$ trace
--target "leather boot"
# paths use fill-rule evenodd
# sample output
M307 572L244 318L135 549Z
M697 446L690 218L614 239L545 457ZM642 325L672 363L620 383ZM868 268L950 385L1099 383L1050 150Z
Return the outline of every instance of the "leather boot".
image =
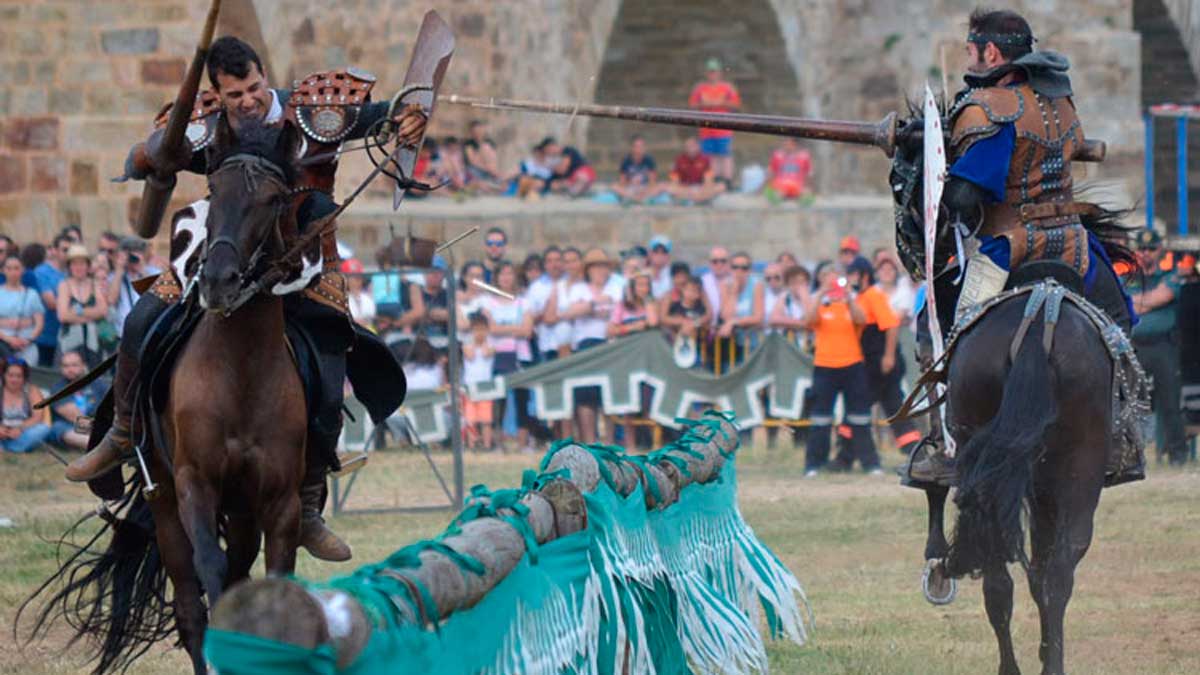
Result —
M937 441L930 435L921 441L908 457L908 461L901 467L901 483L907 486L921 488L931 485L952 485L956 479L956 471L953 460L947 456Z
M324 504L326 493L325 479L322 473L317 481L310 481L301 486L300 493L302 507L301 522L300 544L314 557L325 561L342 562L350 560L352 556L352 548L326 526L321 514Z
M105 435L96 446L70 463L65 470L67 480L75 482L85 482L100 477L121 463L132 452L131 430L131 421L133 386L138 380L140 365L136 359L120 351L117 358L113 384L114 408L114 418L111 426Z

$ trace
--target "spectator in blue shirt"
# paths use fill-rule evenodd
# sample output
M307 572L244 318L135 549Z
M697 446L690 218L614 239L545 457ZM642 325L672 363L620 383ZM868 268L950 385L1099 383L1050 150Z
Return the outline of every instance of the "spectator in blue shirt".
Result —
M634 135L631 140L630 153L622 160L618 182L612 189L624 202L642 203L662 193L662 188L657 185L657 168L654 158L646 153L645 140L640 136Z

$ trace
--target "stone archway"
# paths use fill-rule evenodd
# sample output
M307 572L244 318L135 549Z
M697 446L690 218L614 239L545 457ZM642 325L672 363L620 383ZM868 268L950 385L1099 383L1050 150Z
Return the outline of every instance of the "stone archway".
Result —
M745 112L800 115L802 111L801 89L775 9L769 0L743 0L732 13L729 4L720 0L673 0L669 2L623 2L614 21L596 80L594 101L604 104L631 104L685 108L691 87L701 78L704 60L716 56L724 62L729 78L740 88ZM608 120L591 120L587 134L589 155L603 172L614 172L626 150L628 137L636 132L645 136L650 150L665 169L692 130L654 125L640 125ZM754 134L740 134L733 145L739 165L752 161L764 164L778 139Z

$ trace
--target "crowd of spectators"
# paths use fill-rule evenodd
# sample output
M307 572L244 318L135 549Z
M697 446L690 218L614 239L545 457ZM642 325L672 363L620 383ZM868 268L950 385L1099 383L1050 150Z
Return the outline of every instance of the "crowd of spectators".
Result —
M0 234L0 255L4 277L0 290L0 359L5 364L4 379L3 427L0 431L0 445L10 452L27 452L46 442L82 450L87 436L75 430L75 418L92 415L107 385L101 380L43 412L33 408L46 394L29 378L33 367L50 371L58 369L62 377L60 386L85 374L117 348L125 319L139 296L133 282L157 272L167 263L155 255L149 243L136 237L120 237L108 231L100 235L94 252L85 246L80 228L72 225L55 235L49 246L34 242L20 246L10 237Z
M467 195L506 195L534 201L552 193L572 198L589 197L600 201L627 204L707 204L735 187L733 132L703 127L693 136L687 138L664 173L647 149L644 137L633 135L616 175L602 181L591 163L579 149L548 136L539 141L515 167L503 166L496 144L489 135L489 125L483 120L470 121L464 139L457 136L427 138L415 170L419 181L444 188L432 194ZM744 192L765 194L772 203L788 200L809 200L812 196L809 181L813 169L811 155L793 139L784 139L763 164L746 167L738 188ZM743 102L736 86L725 78L725 69L718 59L707 60L703 79L694 86L686 104L693 109L714 113L739 112Z
M852 440L833 461L833 468L848 469L856 462L869 472L880 466L869 428L872 407L878 402L889 413L901 405L900 380L904 373L896 331L913 317L914 291L891 252L879 249L869 261L856 238L847 237L812 269L787 252L765 261L715 245L705 261L680 260L669 237L657 234L644 244L636 242L613 256L602 249L552 245L517 262L509 257L506 231L495 226L484 234L483 260L466 261L457 271L456 303L465 384L485 381L642 331L659 331L674 347L678 363L717 372L735 367L770 333L779 333L815 357L816 370L807 414L817 428L809 437L809 471L818 472L829 464L829 435L835 397L843 395ZM356 320L380 332L407 365L410 390L446 388L446 261L436 256L431 272L382 271L365 274L355 259L343 263L355 293L364 296L350 303ZM528 450L552 431L536 418L528 390L516 389L496 404L463 399L467 443L477 447L509 446ZM573 423L556 425L553 435L632 444L635 438L622 419L601 423L600 392L596 386L577 389ZM898 447L908 449L920 438L913 426L901 425L893 429Z

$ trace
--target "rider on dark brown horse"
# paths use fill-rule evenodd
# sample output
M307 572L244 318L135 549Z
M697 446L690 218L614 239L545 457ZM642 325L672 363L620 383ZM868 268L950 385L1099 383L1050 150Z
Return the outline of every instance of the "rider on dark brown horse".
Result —
M302 81L294 91L270 89L258 55L248 44L231 36L213 42L206 66L213 89L201 94L188 131L192 151L169 167L152 166L147 148L160 141L167 110L158 116L159 131L132 148L126 163L127 178L152 179L154 171L165 173L181 170L207 174L209 148L223 115L235 131L243 120L296 124L306 135L299 153L302 158L331 152L344 140L363 137L370 127L388 114L389 103L370 103L373 76L353 69L317 74ZM301 543L315 557L334 561L350 559L351 548L325 526L321 514L326 494L325 477L329 467L336 466L336 443L340 433L343 383L347 375L346 351L355 340L372 340L368 333L355 331L349 318L344 279L339 272L336 239L332 229L320 240L323 268L316 283L286 299L285 305L289 320L298 322L313 338L322 373L320 403L309 412L310 424L305 476L300 495L303 503ZM125 322L114 384L115 421L103 440L91 451L71 463L66 472L68 479L83 482L105 474L131 453L131 401L139 375L138 351L155 319L180 298L183 289L175 271L169 268L140 299ZM295 211L299 230L336 210L331 194L338 161L334 158L302 167ZM403 385L396 382L378 382L361 387L350 372L357 394L376 418L390 414L395 406L394 396L379 396L392 402L372 405L372 393ZM400 139L410 143L420 139L426 122L421 111L407 109L397 116Z
M1012 11L977 11L971 15L966 47L968 66L965 78L968 88L958 94L948 114L950 134L947 152L951 160L942 203L950 222L964 225L966 267L954 316L1004 291L1010 272L1026 261L1055 260L1066 264L1082 278L1085 296L1128 332L1133 314L1100 239L1087 226L1089 217L1099 210L1095 205L1074 201L1071 158L1084 136L1072 99L1067 59L1056 52L1033 50L1034 38L1026 20ZM955 474L937 438L913 452L906 473L913 486L951 481ZM919 226L907 239L920 241Z

